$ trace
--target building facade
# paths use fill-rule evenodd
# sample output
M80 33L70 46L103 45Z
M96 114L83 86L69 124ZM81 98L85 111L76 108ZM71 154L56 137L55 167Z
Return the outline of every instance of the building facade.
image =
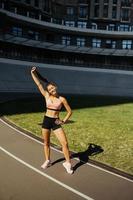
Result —
M78 67L82 72L82 68L97 68L111 70L109 69L118 70L133 70L133 1L129 0L42 0L0 0L0 57L22 61L54 65L75 67L74 70ZM93 73L97 75L93 81L99 85L99 80L97 80L98 73ZM86 90L87 92L88 85L87 84ZM87 81L87 76L85 80Z
M60 63L64 63L70 65L88 66L106 68L110 67L117 68L119 64L119 68L131 68L132 63L133 39L133 26L132 11L133 1L129 0L95 0L91 1L87 0L32 0L0 0L1 36L1 56L8 48L12 49L12 55L7 55L11 57L14 55L19 57L21 56L26 59L32 58L31 59L43 62ZM26 53L25 57L21 51L26 52L29 47L31 56ZM35 50L35 46L39 48L41 53L37 54ZM33 40L32 44L28 45L29 41L28 40ZM27 43L21 41L26 40L27 38ZM116 55L118 59L115 59ZM126 60L123 56L126 56ZM10 42L10 38L12 38Z

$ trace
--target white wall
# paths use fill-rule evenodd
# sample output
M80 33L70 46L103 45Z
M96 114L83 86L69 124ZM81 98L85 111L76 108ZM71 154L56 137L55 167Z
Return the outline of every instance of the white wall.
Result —
M28 93L37 92L37 88L32 79L30 73L30 66L34 65L39 66L39 71L51 81L56 82L59 88L59 92L63 93L84 94L101 95L124 96L133 96L133 72L130 71L112 70L97 69L87 68L72 67L46 64L36 63L21 61L8 59L4 59L0 58L0 92L24 92Z

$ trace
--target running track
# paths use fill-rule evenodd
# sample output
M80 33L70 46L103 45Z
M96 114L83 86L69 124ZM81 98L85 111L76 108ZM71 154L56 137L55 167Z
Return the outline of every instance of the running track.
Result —
M66 200L81 200L85 199L92 200L133 200L133 180L116 174L91 164L90 163L84 164L77 168L74 174L70 175L66 173L62 165L63 161L63 154L58 150L52 147L51 146L52 162L56 161L54 165L46 170L42 170L40 167L43 161L43 143L35 139L16 129L9 125L0 118L0 200L44 200L42 199L51 200L55 200L59 199ZM75 159L72 159L73 166L78 165L79 160Z

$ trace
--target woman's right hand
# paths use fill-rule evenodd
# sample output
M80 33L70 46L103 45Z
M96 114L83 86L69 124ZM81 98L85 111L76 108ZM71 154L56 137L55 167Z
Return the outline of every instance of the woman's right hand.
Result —
M31 73L34 73L37 69L38 68L34 66L33 68L32 66Z
M56 119L55 122L55 124L59 125L63 125L64 123L65 122L59 119Z

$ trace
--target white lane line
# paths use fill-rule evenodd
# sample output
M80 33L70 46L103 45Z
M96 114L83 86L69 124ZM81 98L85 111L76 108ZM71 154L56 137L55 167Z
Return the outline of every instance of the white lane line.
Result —
M86 195L71 187L65 184L50 176L45 173L44 173L31 165L19 158L14 155L2 147L0 145L0 150L2 151L6 154L19 162L32 170L45 177L59 185L70 191L83 198L89 200L95 200Z
M81 161L84 163L88 165L89 166L93 167L102 171L118 177L128 181L131 182L133 182L133 180L127 178L118 174L116 174L112 172L98 166L88 163ZM43 145L43 143L34 138L30 136L15 128L10 125L6 122L4 120L0 119L0 121L9 127L22 135L27 137L36 142L42 145ZM53 149L53 150L58 152L61 153L63 153L61 151L53 147L50 148ZM79 161L79 159L78 158L74 158L74 159Z

